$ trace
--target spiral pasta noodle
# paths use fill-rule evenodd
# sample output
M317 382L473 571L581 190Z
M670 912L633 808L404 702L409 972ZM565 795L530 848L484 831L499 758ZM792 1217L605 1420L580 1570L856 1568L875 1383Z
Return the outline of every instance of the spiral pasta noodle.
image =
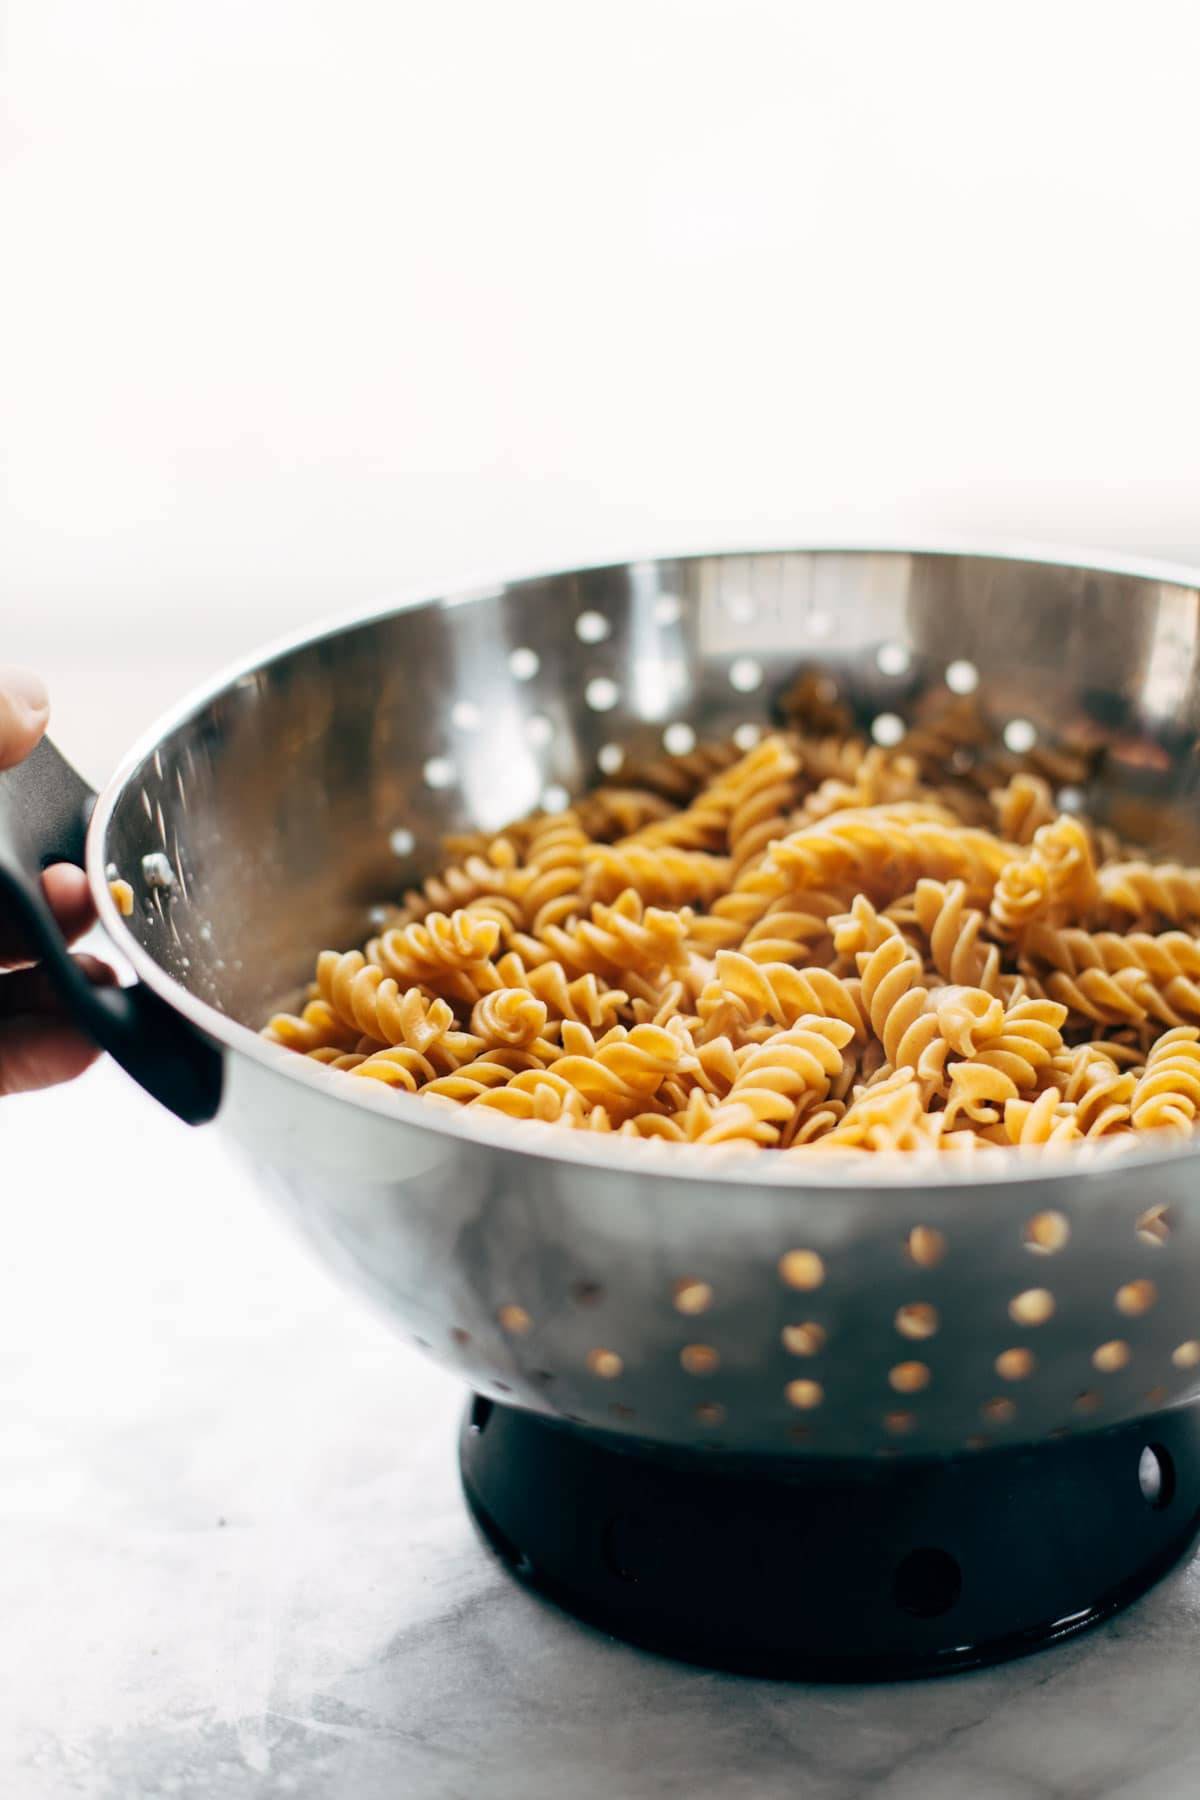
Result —
M891 899L911 888L922 875L938 879L962 878L971 894L990 894L1008 859L1006 845L982 829L959 826L941 806L923 802L911 802L876 808L852 809L790 834L774 846L763 867L775 866L782 873L784 890L802 891L809 886L821 888L840 883L855 891Z
M546 1004L523 987L496 989L479 999L472 1010L470 1021L471 1030L485 1046L527 1048L537 1044L547 1024Z
M511 1118L577 1126L588 1124L590 1115L588 1107L579 1089L554 1070L538 1068L519 1071L501 1085L482 1089L473 1099L474 1105L502 1113Z
M1051 789L1046 781L1039 776L1019 771L1003 787L992 791L991 799L999 835L1007 841L1021 846L1031 843L1037 830L1042 826L1051 823L1056 815Z
M352 1050L362 1032L352 1024L340 1018L326 1001L314 999L306 1004L300 1014L279 1013L272 1016L263 1030L263 1036L284 1047L306 1055L327 1051L335 1055Z
M1075 1109L1061 1099L1054 1088L1048 1088L1034 1099L1015 1097L1005 1105L1002 1141L1021 1147L1054 1145L1072 1141L1082 1135L1075 1116Z
M550 959L527 969L517 952L509 952L496 963L497 976L504 986L524 989L545 1003L549 1017L583 1023L594 1029L604 1029L618 1021L618 1016L629 1000L625 990L604 985L590 972L571 979L561 962Z
M553 1063L554 1074L574 1087L587 1102L603 1105L609 1115L640 1112L679 1063L682 1048L676 1038L665 1029L646 1024L629 1028L615 1026L598 1041L584 1026L571 1026L564 1033L564 1054Z
M967 906L967 886L960 880L941 882L924 877L917 882L912 904L912 918L924 936L934 969L945 982L974 986L994 995L1002 991L999 945L984 938L985 916L981 910Z
M482 979L501 937L501 926L493 919L475 915L463 907L450 914L430 913L422 923L390 927L366 945L365 957L404 987L459 976L454 986L457 994L465 984L469 993L472 979Z
M1160 934L1091 932L1078 928L1032 927L1023 950L1029 968L1039 971L1047 991L1076 1011L1105 1023L1139 1023L1149 1017L1169 1027L1200 1020L1200 942L1177 930Z
M1064 814L1035 830L1028 855L1005 864L996 881L991 904L991 919L1001 939L1018 939L1035 922L1058 922L1068 916L1086 915L1100 893L1094 864L1091 840L1080 820Z
M1121 1069L1111 1056L1094 1044L1085 1044L1056 1056L1054 1082L1059 1088L1064 1102L1074 1108L1074 1116L1081 1136L1096 1137L1122 1130L1130 1121L1137 1078L1129 1069Z
M448 913L486 896L506 896L510 891L510 877L517 864L517 850L510 838L499 836L487 843L483 850L468 854L460 864L454 864L427 877L418 888L409 891L390 922L397 927L422 921L432 912Z
M390 1047L404 1046L428 1058L433 1066L445 1070L471 1058L482 1045L481 1037L459 1029L453 1008L441 997L428 997L416 986L403 990L376 965L367 963L361 953L354 951L343 954L324 952L318 958L317 981L323 1000L344 1024L356 1027L361 1037L374 1044Z
M832 943L830 921L844 908L844 896L810 890L795 906L786 901L773 903L759 921L750 927L741 942L741 951L756 961L767 962L788 961L798 963L821 960L822 949Z
M626 889L610 904L594 903L589 917L578 919L567 927L547 926L535 939L523 936L515 941L516 949L558 960L571 974L593 974L615 980L625 973L648 974L681 966L687 959L686 938L692 915L689 908L673 911L645 904L634 889Z
M742 765L736 765L727 784L732 801L728 824L728 836L731 874L735 877L765 854L771 842L785 833L795 798L799 761L780 737L767 739ZM741 780L732 779L740 768Z
M584 899L610 901L631 888L648 904L678 908L687 904L708 905L726 891L730 882L731 858L670 846L654 847L636 844L590 846L583 858Z
M808 793L792 820L793 829L817 821L839 811L869 807L911 799L921 791L917 765L913 758L899 753L890 755L878 746L856 745L857 758L851 770L827 777Z
M1117 862L1100 871L1098 877L1100 907L1104 914L1119 922L1122 917L1200 926L1200 870L1184 868L1176 864L1151 865L1148 861Z
M743 1051L729 1093L698 1142L720 1142L729 1136L728 1122L735 1121L734 1135L766 1145L777 1143L785 1133L789 1135L814 1101L823 1101L842 1066L841 1052L854 1033L844 1021L806 1014L793 1027Z
M579 798L574 808L579 823L591 842L598 843L625 839L646 831L655 822L678 820L682 816L673 809L669 801L645 789L612 787L598 789Z
M409 1094L445 1108L620 1138L804 1157L1130 1145L1147 1133L1189 1135L1200 1125L1200 869L1149 860L1055 803L1055 783L1087 781L1096 756L1087 744L1040 749L1024 761L995 741L976 695L925 714L891 752L852 734L850 714L827 676L810 670L783 700L784 724L741 752L726 740L653 761L620 760L620 779L495 833L463 832L446 841L446 862L377 913L376 933L360 948L321 951L310 987L262 1028L280 1052L304 1058L318 1080L349 1078L398 1107Z
M584 872L584 859L590 848L590 841L573 810L541 819L528 845L524 869L513 884L520 901L523 926L535 935L542 933L547 926L561 924L578 915L582 905L581 890Z
M736 952L719 952L715 962L715 978L704 987L698 999L697 1014L701 1024L718 1021L723 1032L730 1016L740 1021L740 1033L763 1020L769 1020L774 1028L789 1028L805 1013L841 1019L857 1035L864 1035L866 1027L859 983L845 981L826 969L799 970L786 964L760 964Z
M919 1083L909 1070L891 1072L885 1080L863 1090L830 1129L813 1146L822 1149L851 1149L879 1152L919 1149L927 1142L925 1122L928 1118Z
M1178 1027L1164 1034L1148 1053L1144 1069L1136 1081L1131 1101L1131 1118L1136 1130L1160 1129L1180 1133L1190 1133L1200 1104L1200 1031L1193 1027Z

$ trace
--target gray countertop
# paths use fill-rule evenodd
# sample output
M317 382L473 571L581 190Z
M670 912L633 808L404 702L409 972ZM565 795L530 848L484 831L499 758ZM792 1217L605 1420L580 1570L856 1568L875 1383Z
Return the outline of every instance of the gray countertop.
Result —
M460 1391L326 1276L226 1158L217 1134L178 1127L106 1065L72 1088L0 1105L3 1242L0 1289L0 1790L10 1800L262 1799L293 1794L308 1800L547 1800L559 1796L804 1796L806 1800L1016 1800L1028 1796L1171 1800L1200 1791L1200 1578L1187 1567L1119 1619L1073 1644L997 1670L919 1685L820 1689L719 1676L638 1653L578 1624L515 1587L476 1540L457 1490L454 1444Z

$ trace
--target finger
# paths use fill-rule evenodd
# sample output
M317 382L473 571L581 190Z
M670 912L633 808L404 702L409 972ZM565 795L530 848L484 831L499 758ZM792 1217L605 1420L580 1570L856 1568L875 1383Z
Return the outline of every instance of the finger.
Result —
M37 967L0 977L0 1095L20 1093L55 1085L71 1080L89 1066L99 1053L97 1047L68 1020L63 1002L51 985L46 970ZM73 960L95 985L114 985L117 979L113 970L95 957L80 955Z
M53 865L45 871L43 878L44 891L67 942L72 943L95 923L96 912L85 872L71 864L61 863Z
M33 672L21 668L0 667L0 769L9 768L23 760L36 745L43 733L49 717L49 700L44 684Z
M37 1016L61 1021L69 1018L69 1010L44 966L38 965L0 976L0 1019ZM105 963L89 955L79 955L72 959L95 986L111 986L116 984L116 973Z
M83 871L69 864L57 864L48 869L43 876L43 887L53 912L67 942L73 942L95 922L95 912L86 877ZM0 968L18 966L30 960L30 950L22 932L14 922L0 920Z
M97 1047L73 1027L55 1019L18 1017L0 1020L0 1096L22 1093L59 1084L73 1079L89 1066L99 1054Z

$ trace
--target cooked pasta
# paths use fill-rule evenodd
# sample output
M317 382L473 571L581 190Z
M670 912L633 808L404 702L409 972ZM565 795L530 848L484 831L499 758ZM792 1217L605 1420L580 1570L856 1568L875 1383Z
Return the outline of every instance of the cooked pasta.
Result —
M850 716L828 677L807 674L784 699L785 728L766 733L746 752L725 741L650 762L621 759L619 776L556 813L542 813L495 833L461 833L446 841L446 864L374 916L381 922L363 949L323 950L296 1012L276 1012L263 1035L325 1070L436 1102L589 1133L799 1156L974 1150L1132 1143L1144 1132L1191 1134L1200 1119L1200 870L1150 861L1055 803L1056 784L1087 781L1095 752L1071 745L1021 759L994 742L975 696L921 717L893 751L852 736Z
M583 892L585 900L611 900L632 887L646 903L677 908L686 904L707 905L729 889L731 874L731 858L670 846L651 847L645 844L590 845L583 855Z
M794 1026L744 1050L727 1097L700 1138L700 1142L719 1142L730 1137L727 1121L736 1117L735 1137L750 1137L759 1144L772 1145L792 1135L802 1111L825 1099L832 1081L842 1070L841 1052L853 1035L852 1027L841 1021L807 1014Z
M961 879L945 883L922 877L917 883L912 902L912 920L924 936L929 958L938 977L949 983L970 985L994 995L1003 992L1004 980L1000 972L1000 946L984 939L985 913L966 905L967 889Z
M389 920L392 925L399 926L423 920L432 912L449 913L483 897L507 895L511 890L511 875L517 864L518 852L512 841L503 835L488 842L484 851L467 855L460 864L453 864L427 878L420 887L405 894L403 905Z
M732 876L736 877L763 857L772 842L787 832L788 818L797 795L796 781L801 763L779 736L768 739L740 765L735 765L726 783L733 801L727 829ZM738 769L744 772L737 780Z
M1004 787L993 791L991 798L999 835L1009 842L1022 845L1029 844L1040 827L1052 822L1057 812L1048 783L1040 777L1026 772L1020 772L1012 777Z
M498 989L482 997L475 1005L471 1014L470 1029L483 1043L494 1046L530 1047L540 1039L547 1023L546 1004L523 987Z
M444 1071L470 1059L482 1046L482 1037L460 1029L453 1009L443 997L427 997L418 986L402 989L376 965L368 964L360 952L323 952L317 960L317 982L323 1001L346 1026L356 1026L360 1040L366 1039L369 1048L403 1046L424 1056Z
M1131 1101L1131 1117L1135 1129L1159 1128L1184 1133L1191 1131L1200 1102L1200 1031L1193 1027L1180 1027L1167 1032L1149 1051L1144 1068L1136 1081Z
M510 890L519 899L522 926L537 936L550 925L564 923L578 916L582 906L581 890L584 873L584 859L591 843L572 810L541 819L526 848L524 868L514 879Z

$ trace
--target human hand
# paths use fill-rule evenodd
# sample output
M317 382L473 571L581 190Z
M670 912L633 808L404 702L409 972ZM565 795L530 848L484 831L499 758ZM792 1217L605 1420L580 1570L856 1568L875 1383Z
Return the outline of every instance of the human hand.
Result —
M74 1028L43 970L30 962L19 932L0 900L0 1095L22 1092L70 1080L90 1064L98 1053L92 1043ZM0 667L0 770L13 767L29 755L42 736L50 715L46 689L37 676L26 670ZM65 939L71 943L92 925L95 916L84 872L68 864L57 864L44 871L44 892ZM107 965L88 955L75 958L95 984L111 984L116 978Z

